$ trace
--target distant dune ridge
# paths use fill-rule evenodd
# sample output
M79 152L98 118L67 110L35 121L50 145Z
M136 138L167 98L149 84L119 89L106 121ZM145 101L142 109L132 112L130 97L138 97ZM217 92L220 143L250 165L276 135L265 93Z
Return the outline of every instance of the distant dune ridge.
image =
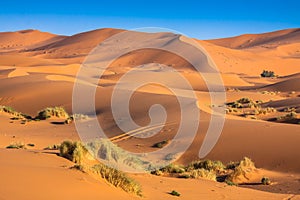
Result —
M299 65L298 59L300 56L300 33L299 29L289 29L285 30L261 34L250 34L229 38L203 41L199 41L202 46L210 53L219 68L223 72L236 72L254 75L260 73L261 69L273 70L282 75L297 73ZM8 32L0 33L0 64L7 66L31 66L50 65L50 63L54 65L75 64L80 64L88 53L100 43L110 36L125 30L105 28L77 34L70 36L61 36L34 30L29 30L14 32ZM159 60L162 64L170 63L169 56L165 56L159 52L147 53L142 60ZM134 53L123 57L129 62L120 64L127 65L137 57ZM171 64L179 63L183 65L179 58L172 58ZM17 55L17 59L11 59L10 56ZM130 59L131 55L134 58Z
M276 31L267 33L259 34L246 34L234 37L219 39L207 40L207 41L217 45L234 49L243 49L256 47L261 46L267 48L275 48L282 45L288 45L286 44L296 43L300 42L300 28L296 28L294 29L289 29Z

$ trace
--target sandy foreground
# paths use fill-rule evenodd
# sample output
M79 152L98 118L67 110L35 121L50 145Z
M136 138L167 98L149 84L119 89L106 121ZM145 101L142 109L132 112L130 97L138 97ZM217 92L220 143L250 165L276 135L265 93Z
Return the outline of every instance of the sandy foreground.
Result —
M143 197L136 197L110 185L103 180L97 180L87 174L69 168L75 164L58 156L52 151L42 150L47 146L60 143L65 140L80 140L74 124L63 125L56 122L61 119L54 119L23 124L16 120L11 120L11 116L0 112L0 199L134 199L177 199L167 193L173 190L181 192L181 199L300 199L300 154L299 147L300 133L299 124L279 123L270 120L287 113L281 111L287 108L295 108L296 114L300 112L299 61L300 34L298 28L273 33L249 35L226 39L198 42L208 51L220 70L222 79L227 90L227 102L235 101L240 98L245 97L263 101L263 107L274 107L278 112L258 116L257 120L234 114L226 115L225 125L220 138L216 145L206 158L214 160L220 160L225 163L239 160L246 156L250 157L259 169L261 176L269 176L276 183L270 186L250 185L236 187L216 182L201 179L197 180L154 176L147 174L129 174L142 185ZM0 33L0 105L12 106L18 111L34 116L41 109L51 106L63 106L68 112L72 113L72 93L75 77L81 63L94 46L110 36L123 31L115 29L102 29L67 37L32 30L8 33ZM116 137L122 133L115 124L111 111L110 99L115 83L133 66L151 62L160 63L173 67L180 71L193 87L198 100L197 106L200 112L200 123L195 140L177 163L186 164L198 158L199 150L210 122L211 112L211 100L204 81L185 60L165 52L153 50L140 50L124 56L112 63L104 79L98 83L95 100L97 116L108 137ZM138 125L144 126L151 122L147 113L152 104L158 103L164 106L168 114L166 126L163 124L160 133L146 140L140 138L128 137L117 141L118 145L128 150L139 152L153 151L152 144L167 139L172 139L176 132L180 123L180 110L175 96L168 89L155 85L148 85L133 94L130 110L132 117ZM159 67L152 66L141 70L153 71L171 82L172 88L183 88L172 80L172 75ZM14 142L33 143L35 147L30 147L26 150L12 150L4 148ZM261 78L259 75L263 70L273 70L280 76L276 78ZM171 36L166 33L154 36L163 39ZM137 75L133 80L144 79ZM152 132L151 127L142 131ZM179 95L186 95L183 91Z

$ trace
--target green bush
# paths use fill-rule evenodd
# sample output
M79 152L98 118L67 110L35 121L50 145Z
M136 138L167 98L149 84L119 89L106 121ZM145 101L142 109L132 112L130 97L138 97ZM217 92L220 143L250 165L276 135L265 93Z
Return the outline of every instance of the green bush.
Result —
M268 177L264 177L261 179L261 183L264 185L271 185L271 181Z
M63 107L49 107L44 109L40 111L39 111L38 115L34 118L40 120L45 120L52 117L64 118L67 119L69 118L69 114L67 113Z
M122 188L124 191L136 194L141 196L141 189L140 185L130 178L124 173L116 169L112 168L100 163L90 167L87 161L90 155L88 151L82 143L78 142L64 141L59 147L60 152L60 156L72 161L77 164L72 168L78 169L85 172L90 172L98 175L102 178L106 180L114 186Z
M12 119L14 120L25 119L30 119L31 117L27 115L20 112L15 111L12 107L6 106L0 106L0 113L3 112L7 113L14 116Z
M187 168L188 170L201 169L206 169L204 170L219 172L224 171L225 167L226 168L222 162L220 161L205 160L201 160L199 161L195 161L189 164Z
M55 145L50 145L44 148L44 150L59 150L60 148L60 144L53 144Z
M237 186L239 185L231 181L227 180L225 180L225 183L230 186Z
M174 190L172 190L169 194L174 196L178 196L178 197L182 195L178 192Z
M15 142L13 143L12 143L5 148L9 149L26 149L25 144L20 142Z
M235 169L239 164L239 162L231 162L233 161L229 162L226 166L226 169Z
M285 114L287 115L277 117L276 119L279 121L281 120L286 121L293 120L297 119L297 113L293 111L292 112Z
M152 147L158 148L162 148L168 144L170 142L167 140L165 140L154 144Z
M181 173L185 172L185 170L184 166L182 166L174 164L171 164L161 169L162 172L169 173Z
M216 172L214 171L210 171L203 168L199 169L198 169L190 171L190 177L192 178L199 179L197 178L202 178L210 180L216 181L217 175L216 177Z
M75 162L73 163L81 164L84 160L86 157L86 156L88 153L87 149L81 144L83 143L78 142L64 141L60 146L59 151L60 149L60 156L68 159L69 160Z
M275 75L274 71L262 70L264 71L260 74L261 76L262 77L275 77Z
M102 164L98 164L91 167L91 171L96 174L100 175L102 178L106 180L110 183L116 187L120 187L121 188L125 191L131 193L141 196L141 186L136 182L132 179L130 178L124 173L115 169Z

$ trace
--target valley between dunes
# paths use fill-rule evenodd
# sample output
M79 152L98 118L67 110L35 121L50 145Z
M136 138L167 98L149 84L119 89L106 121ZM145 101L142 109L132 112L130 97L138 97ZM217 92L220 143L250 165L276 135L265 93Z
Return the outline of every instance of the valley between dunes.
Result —
M242 98L247 98L254 102L259 102L260 109L244 108L228 108L236 111L226 113L224 126L220 138L215 146L205 159L218 160L223 162L238 161L247 156L255 162L259 176L251 180L258 183L263 176L269 177L275 183L269 186L261 185L242 185L237 187L203 179L184 179L146 174L128 174L141 184L143 197L137 197L111 185L104 180L98 179L74 169L68 169L75 164L57 155L57 151L44 150L45 147L67 140L76 141L80 139L74 124L61 124L61 119L52 119L22 123L18 120L13 120L11 115L0 111L0 200L15 199L177 199L168 193L173 190L181 192L180 199L300 199L300 153L299 148L300 128L300 29L289 29L263 34L250 34L229 38L203 41L196 40L209 54L219 69L226 91L226 103L235 102ZM0 33L0 106L9 106L20 112L33 116L46 107L63 106L68 113L72 113L72 92L77 73L82 63L93 48L109 37L124 31L117 29L100 29L71 36L63 36L32 30ZM112 63L97 86L95 98L95 109L100 123L109 138L117 137L123 133L117 126L112 115L110 101L114 86L126 72L137 66L152 63L151 67L139 69L156 73L170 82L173 88L185 90L181 85L172 79L172 75L164 70L158 63L175 68L189 81L197 97L200 116L199 128L192 144L176 163L186 164L198 159L198 154L212 116L212 106L208 89L203 79L186 60L169 52L152 49L142 49L127 54L119 58ZM138 89L133 95L130 102L130 113L134 121L141 126L146 126L150 121L148 110L154 104L160 104L164 106L168 115L165 124L157 135L146 139L135 137L126 137L115 142L121 147L132 152L147 152L154 151L153 144L166 140L171 140L177 132L180 122L180 110L176 97L170 90L155 84L150 84ZM170 33L159 33L151 35L131 32L135 38L166 40L171 43L176 36ZM35 144L25 149L6 149L8 145L15 142L21 142L25 144ZM274 71L278 77L266 78L259 77L263 70ZM281 117L293 112L293 119ZM153 131L151 127L143 131L149 133ZM133 80L145 78L137 76Z

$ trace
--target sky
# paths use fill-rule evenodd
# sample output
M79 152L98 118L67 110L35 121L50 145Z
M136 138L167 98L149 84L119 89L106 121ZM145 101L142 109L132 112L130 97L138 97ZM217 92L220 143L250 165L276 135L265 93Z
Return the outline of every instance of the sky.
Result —
M295 28L300 27L300 17L299 15L300 1L296 0L224 0L194 1L186 0L182 1L170 0L127 1L113 0L103 0L93 1L87 0L77 1L75 0L71 1L67 0L35 1L30 0L24 1L15 1L3 0L0 5L0 32L33 29L64 35L71 35L82 32L100 28L120 28L129 30L144 27L160 27L175 30L188 36L200 39L207 39L227 37L248 33L259 33L272 31L289 28Z

